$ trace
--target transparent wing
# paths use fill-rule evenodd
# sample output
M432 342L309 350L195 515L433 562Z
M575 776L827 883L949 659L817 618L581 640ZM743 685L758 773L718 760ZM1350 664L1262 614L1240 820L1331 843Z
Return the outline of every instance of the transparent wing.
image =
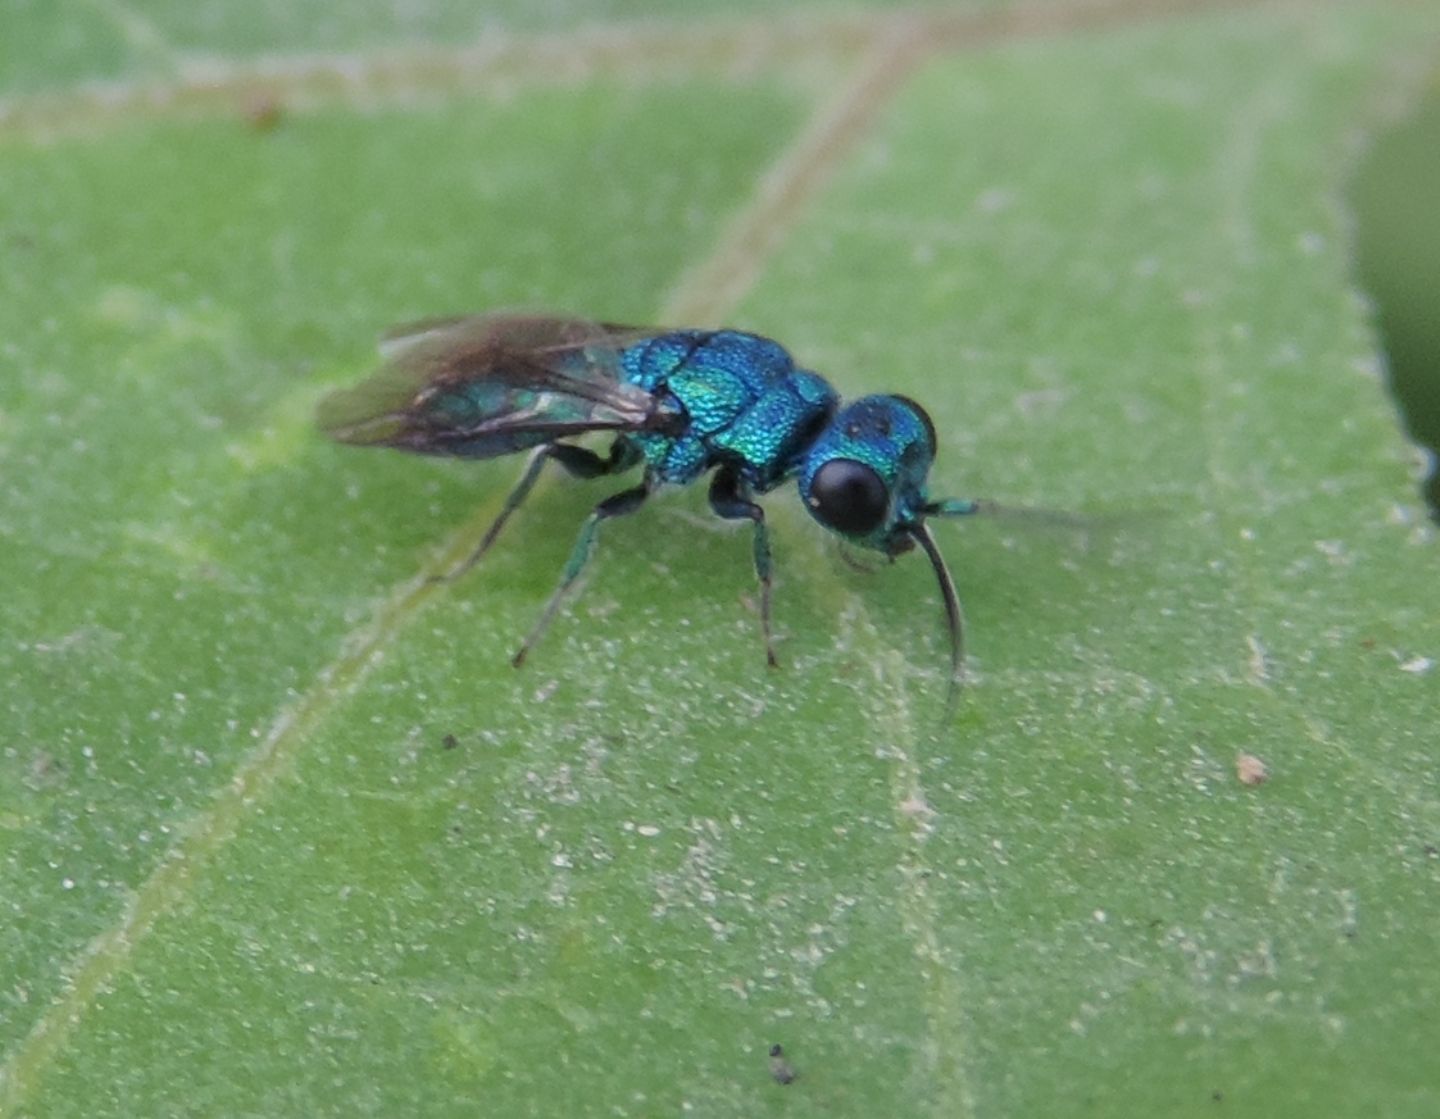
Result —
M482 458L510 453L588 431L663 431L677 419L652 394L621 379L620 351L660 332L570 318L520 314L494 314L412 323L390 331L380 344L385 365L367 381L324 397L317 410L317 422L326 433L340 442L394 447L418 453Z

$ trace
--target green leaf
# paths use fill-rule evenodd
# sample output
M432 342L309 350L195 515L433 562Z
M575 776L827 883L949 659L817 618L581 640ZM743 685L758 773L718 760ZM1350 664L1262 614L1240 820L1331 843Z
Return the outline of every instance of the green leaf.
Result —
M1440 34L1435 6L1303 4L1185 15L1057 3L1042 9L738 16L614 24L599 5L536 30L436 3L399 29L377 4L310 33L279 4L245 20L97 6L87 21L22 6L36 48L0 57L13 94L0 105L0 846L0 1114L991 1115L1434 1115L1440 1100L1431 1036L1440 990L1440 810L1434 760L1440 565L1350 266L1341 190L1361 138L1414 93ZM636 321L729 321L774 335L848 394L893 389L924 402L943 436L935 492L1081 513L1087 528L1003 518L937 525L969 611L972 678L953 723L941 725L946 655L931 572L913 557L868 576L850 569L787 493L772 498L782 671L765 669L745 537L715 527L695 486L608 528L589 584L519 673L507 659L547 596L597 486L542 484L484 565L453 586L426 581L471 547L514 480L509 465L446 463L328 445L310 425L314 399L371 368L375 335L393 321L520 304ZM118 50L104 20L119 20L149 53ZM1263 761L1267 783L1241 781L1240 756Z

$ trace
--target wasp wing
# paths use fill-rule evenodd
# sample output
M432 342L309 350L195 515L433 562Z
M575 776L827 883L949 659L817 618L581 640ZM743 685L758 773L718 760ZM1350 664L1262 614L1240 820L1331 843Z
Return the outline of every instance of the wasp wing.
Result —
M657 397L621 378L621 350L660 332L570 318L519 314L494 314L418 322L391 330L380 344L385 365L367 381L322 399L316 421L330 437L345 443L394 447L418 453L483 458L505 454L591 431L656 431L671 427L678 417L661 407Z

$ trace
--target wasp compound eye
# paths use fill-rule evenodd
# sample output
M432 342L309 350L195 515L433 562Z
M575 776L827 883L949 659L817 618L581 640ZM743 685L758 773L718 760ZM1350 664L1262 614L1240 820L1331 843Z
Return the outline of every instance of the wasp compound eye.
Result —
M889 508L889 494L883 481L874 469L857 461L841 458L829 461L817 471L810 484L810 503L813 513L823 524L844 535L862 537L870 535L884 523Z

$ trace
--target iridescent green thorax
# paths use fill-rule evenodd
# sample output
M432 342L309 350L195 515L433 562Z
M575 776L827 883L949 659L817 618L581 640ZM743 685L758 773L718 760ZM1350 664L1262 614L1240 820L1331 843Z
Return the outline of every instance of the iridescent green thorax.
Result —
M663 334L626 349L620 361L627 381L656 394L664 408L680 412L685 417L679 433L644 433L628 436L639 448L657 483L684 484L717 465L732 464L747 484L764 493L798 469L800 455L837 404L837 396L827 383L809 371L797 369L787 351L769 339L736 331L682 331Z

